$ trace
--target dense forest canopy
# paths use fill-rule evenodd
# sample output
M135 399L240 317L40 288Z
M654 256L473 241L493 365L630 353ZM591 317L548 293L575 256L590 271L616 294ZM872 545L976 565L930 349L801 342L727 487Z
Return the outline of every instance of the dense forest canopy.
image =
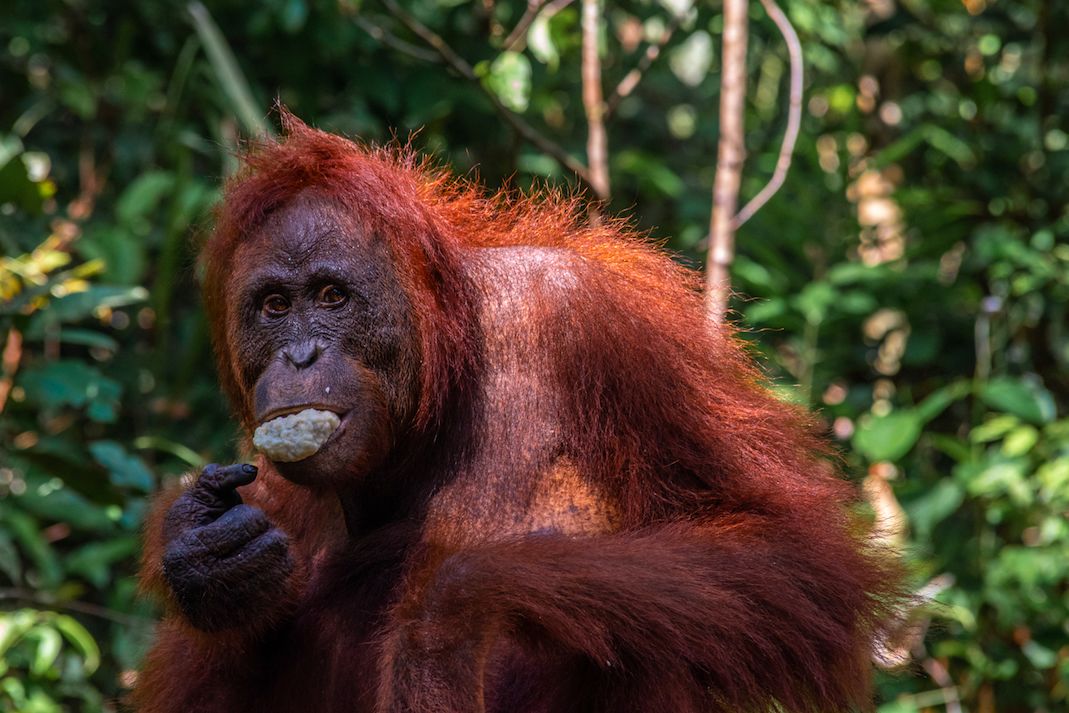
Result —
M276 99L312 125L371 141L402 140L493 187L582 186L568 162L586 162L588 119L582 96L580 2L537 2L481 0L284 0L190 3L11 0L0 11L0 655L0 711L116 710L152 634L155 612L137 598L134 576L145 504L162 483L204 463L235 459L235 432L218 387L196 284L195 247L243 137L274 128ZM902 667L880 677L880 713L926 710L1053 711L1069 706L1069 271L1069 47L1069 5L1053 0L784 0L782 6L801 38L806 74L801 133L787 183L738 233L731 308L784 398L815 406L893 541L903 545L915 570L915 586L936 600L883 653ZM715 167L723 10L718 2L623 0L602 5L598 22L610 193L608 204L697 268L704 264ZM789 68L782 38L757 1L750 8L743 201L757 193L773 172L785 126ZM440 41L470 72L443 58Z

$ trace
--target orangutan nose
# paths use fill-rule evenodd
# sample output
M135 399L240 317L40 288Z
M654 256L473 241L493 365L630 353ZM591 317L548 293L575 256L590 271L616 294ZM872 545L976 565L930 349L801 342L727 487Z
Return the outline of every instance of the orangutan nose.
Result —
M321 345L315 340L309 340L287 347L283 350L283 354L286 360L296 369L303 369L312 365L317 359L322 351Z

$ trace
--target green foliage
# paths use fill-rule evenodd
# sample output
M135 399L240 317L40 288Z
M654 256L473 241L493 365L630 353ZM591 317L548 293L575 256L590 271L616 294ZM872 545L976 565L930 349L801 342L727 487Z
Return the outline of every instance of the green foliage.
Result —
M134 596L138 533L151 493L188 468L235 458L233 429L212 371L208 337L195 294L194 248L242 136L269 128L268 108L275 97L315 125L379 142L419 129L412 142L463 173L475 168L489 185L568 184L572 177L555 160L516 138L483 92L487 91L574 157L585 155L586 130L579 77L580 28L577 3L536 20L505 53L504 42L528 3L425 0L401 3L476 69L480 84L455 75L378 1L286 0L176 4L13 0L0 27L0 394L0 710L109 710L129 686L151 631L152 611ZM918 667L880 679L881 713L938 709L952 693L974 710L1058 710L1069 706L1069 524L1069 216L1065 204L1069 166L1069 44L1059 41L1069 8L1039 0L918 0L896 3L791 0L783 4L801 37L808 69L803 132L786 186L739 232L733 275L738 317L786 395L816 405L843 447L849 472L889 479L908 523L908 547L919 585L934 575L952 575L917 654L947 668L953 691ZM689 264L702 264L717 141L720 7L699 2L608 121L614 209L624 210ZM756 194L775 166L787 99L787 66L781 37L753 2L744 199ZM606 4L601 46L606 96L661 35L678 3L629 0Z
M23 609L10 612L0 612L0 708L28 713L50 713L64 710L63 701L77 701L80 710L99 711L105 709L100 694L86 684L86 678L94 673L100 665L100 650L92 634L72 617L52 612Z

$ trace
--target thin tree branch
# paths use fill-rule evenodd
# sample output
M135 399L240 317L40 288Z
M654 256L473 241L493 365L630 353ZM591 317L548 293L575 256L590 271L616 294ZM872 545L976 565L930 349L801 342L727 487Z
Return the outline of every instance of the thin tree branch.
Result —
M502 46L505 51L517 51L517 47L525 36L528 29L536 18L545 0L528 0L527 8L517 24L504 41Z
M19 588L1 588L0 593L0 600L11 600L20 601L53 610L63 610L76 612L116 622L126 626L141 627L151 626L155 620L148 617L121 612L91 603L74 600L62 601L29 589Z
M720 132L715 179L712 194L712 210L710 222L710 237L706 273L706 304L709 317L715 322L724 321L730 290L730 269L734 256L734 223L742 167L745 155L743 116L746 88L747 0L724 0L724 33L722 43L722 65L720 111Z
M784 183L791 163L794 149L800 130L803 88L803 62L801 45L798 37L788 18L773 0L759 0L783 36L788 49L790 68L790 88L788 122L773 175L765 187L740 210L733 222L733 228L736 230L753 216L756 212L768 202Z
M371 37L382 44L414 58L429 63L438 63L442 61L438 54L400 39L384 28L372 22L360 14L352 14L352 20Z
M570 4L574 0L554 0L547 5L544 0L529 0L527 9L516 26L503 43L502 47L506 51L523 51L526 44L527 31L540 14L544 13L547 20L551 18ZM541 10L544 4L546 9Z
M630 70L618 84L606 103L605 118L608 119L615 111L623 99L630 95L641 80L646 72L659 57L663 49L671 39L675 32L680 26L692 7L691 2L684 10L672 16L657 42L648 45L642 57L634 68Z
M962 713L959 691L947 669L941 662L934 658L926 655L920 664L936 684L940 686L940 691L943 696L946 713Z
M566 152L562 147L540 133L525 121L502 104L496 95L482 83L472 67L447 44L444 39L399 6L396 0L382 0L382 3L390 13L431 48L451 67L463 77L475 83L491 103L495 110L515 131L541 151L551 156L564 166L575 173L587 185L591 184L590 173L586 166L580 161Z
M599 54L598 41L600 14L599 0L582 0L582 65L581 69L582 85L582 95L588 126L587 154L591 185L600 200L608 201L610 194L610 186L608 168L608 143L604 120L604 107L601 79L601 64Z

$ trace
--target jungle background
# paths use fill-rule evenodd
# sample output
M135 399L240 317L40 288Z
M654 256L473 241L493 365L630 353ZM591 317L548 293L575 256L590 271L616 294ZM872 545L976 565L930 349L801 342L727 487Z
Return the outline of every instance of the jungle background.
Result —
M0 16L0 711L118 710L152 634L155 610L136 596L135 570L145 503L164 481L207 462L235 460L235 433L217 384L196 286L195 236L204 230L240 139L276 125L269 109L277 98L310 124L374 141L413 135L414 146L491 186L576 185L574 174L502 118L507 111L565 154L583 161L587 128L580 83L580 2L532 2L540 10L524 31L524 0L219 0L206 6L145 0L7 0ZM1069 4L1055 0L784 0L783 7L802 40L806 73L801 134L786 185L738 232L731 308L783 396L818 408L854 477L914 565L914 584L937 604L883 656L898 669L879 676L879 712L1069 710L1069 38ZM690 265L703 266L716 160L722 8L717 1L615 0L602 5L599 21L612 211L625 213ZM775 166L786 119L788 68L783 39L756 1L751 4L743 201L759 191ZM645 69L632 92L614 98L614 87L634 68ZM471 67L467 77L442 60L437 40Z

